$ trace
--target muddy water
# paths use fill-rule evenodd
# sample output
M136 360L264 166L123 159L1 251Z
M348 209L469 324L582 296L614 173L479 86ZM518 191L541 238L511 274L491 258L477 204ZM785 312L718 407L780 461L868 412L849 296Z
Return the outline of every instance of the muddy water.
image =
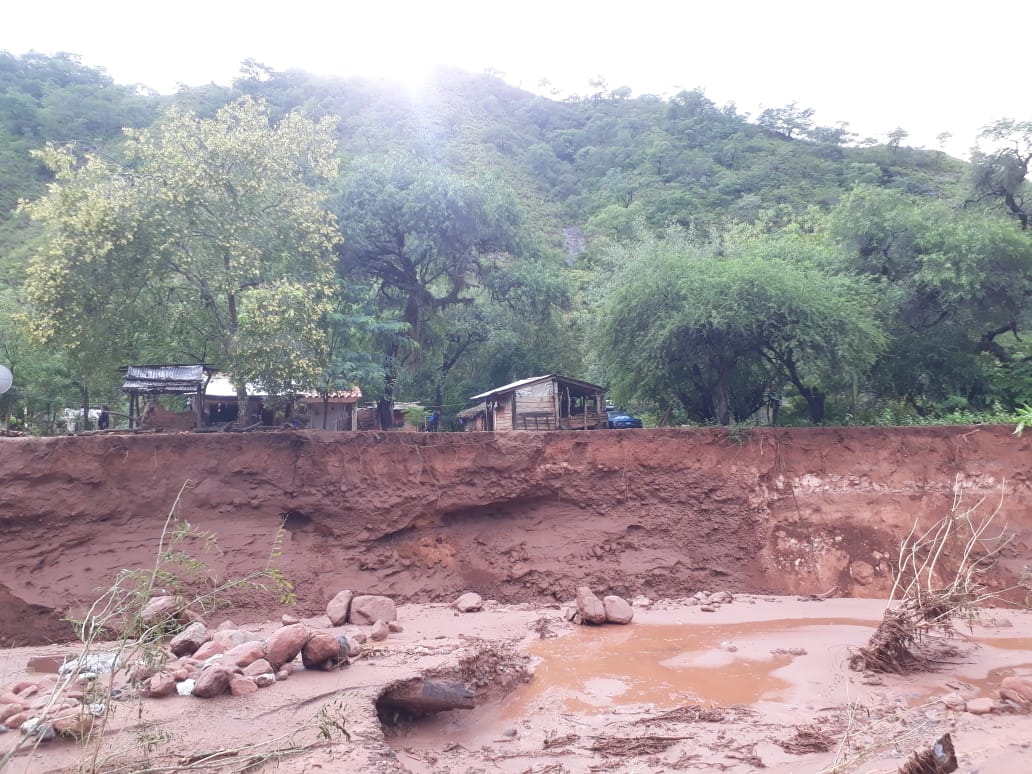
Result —
M805 620L779 620L707 626L693 625L634 625L627 627L579 627L567 636L534 643L529 651L540 660L533 681L508 698L505 715L512 720L546 706L580 714L609 711L616 705L651 704L661 711L688 703L721 705L752 704L762 700L777 701L790 683L776 674L797 656L778 649L806 647L808 631L815 627L872 626L870 621L854 619L809 619Z

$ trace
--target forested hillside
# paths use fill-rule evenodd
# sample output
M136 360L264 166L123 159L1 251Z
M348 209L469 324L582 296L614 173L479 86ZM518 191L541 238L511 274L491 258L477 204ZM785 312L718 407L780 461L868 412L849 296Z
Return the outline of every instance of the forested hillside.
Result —
M907 146L903 128L877 139L855 137L845 124L816 126L809 108L792 104L747 117L695 90L663 98L592 82L590 94L557 101L522 91L493 76L443 70L419 93L385 81L322 78L245 61L236 82L160 96L120 86L70 56L0 55L0 360L16 373L16 388L0 400L0 414L46 433L64 406L120 402L118 366L147 362L207 362L283 395L303 389L329 393L357 382L368 399L418 401L450 418L476 393L530 375L558 372L608 385L615 401L664 423L746 422L773 393L784 398L778 421L807 423L1006 418L1032 399L1032 351L1026 341L1032 269L1027 170L1032 153L1032 122L1001 118L987 127L970 161Z

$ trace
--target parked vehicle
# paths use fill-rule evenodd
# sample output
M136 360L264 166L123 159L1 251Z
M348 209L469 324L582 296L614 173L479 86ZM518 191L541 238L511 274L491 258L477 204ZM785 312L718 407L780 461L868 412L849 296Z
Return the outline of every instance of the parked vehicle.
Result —
M617 410L609 410L608 413L607 427L611 429L639 429L644 426L641 419Z

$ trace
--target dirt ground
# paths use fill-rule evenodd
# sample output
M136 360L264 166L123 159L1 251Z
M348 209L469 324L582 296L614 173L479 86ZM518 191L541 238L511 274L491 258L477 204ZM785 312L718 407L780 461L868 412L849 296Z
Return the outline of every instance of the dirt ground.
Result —
M0 439L0 645L0 683L29 679L29 659L73 653L71 624L121 570L153 567L166 517L180 492L178 518L192 527L175 548L190 557L188 584L200 592L228 579L273 568L292 584L297 602L285 606L274 589L232 591L206 620L212 627L225 618L262 635L277 627L284 612L326 629L325 604L341 588L393 597L404 629L334 673L298 671L287 680L244 697L137 699L128 691L113 706L95 770L117 770L117 760L152 761L126 770L191 770L201 753L222 750L216 771L236 771L255 740L296 753L264 762L267 771L562 772L754 771L895 770L911 752L950 730L963 771L1022 771L1032 724L1000 703L988 716L965 712L965 700L994 695L1004 676L1032 674L1032 618L1021 609L992 609L963 639L969 652L939 672L904 678L874 678L848 670L848 653L871 635L890 591L901 537L959 507L991 515L1011 539L989 581L997 590L1014 586L1029 559L1032 536L1032 443L1002 427L893 429L760 429L735 437L720 429L498 434L326 433L97 435L54 439ZM439 674L462 680L478 690L477 707L421 719L377 715L376 698L404 679ZM579 585L639 600L634 623L627 626L574 627L563 614ZM84 748L59 740L11 758L11 771L75 771ZM459 614L445 604L468 590L495 601L480 613ZM736 598L710 613L690 598L709 591L728 591ZM17 732L0 733L0 757L13 746Z

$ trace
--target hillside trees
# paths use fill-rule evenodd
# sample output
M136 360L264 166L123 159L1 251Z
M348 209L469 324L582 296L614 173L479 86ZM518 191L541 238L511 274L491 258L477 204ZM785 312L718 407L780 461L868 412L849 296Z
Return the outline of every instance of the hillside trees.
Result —
M865 281L827 271L818 259L821 248L804 249L797 245L779 248L774 237L738 234L722 244L699 241L683 230L672 229L662 238L648 237L614 255L615 274L598 323L616 394L661 402L674 398L690 419L728 424L733 417L745 418L759 407L764 385L791 382L807 402L811 422L823 421L826 384L861 372L873 362L885 339L873 312L872 288Z
M980 199L995 199L1002 202L1010 214L1020 223L1022 230L1028 230L1032 213L1032 184L1028 179L1032 154L1032 121L1021 122L1010 119L1001 119L984 128L980 134L980 139L989 141L993 148L986 151L976 148L972 154L972 180L976 196Z
M844 269L877 279L881 287L881 315L891 335L891 343L872 373L880 393L901 396L923 414L944 401L952 400L983 407L995 396L988 380L990 371L1021 369L1020 335L1031 323L1029 301L1032 296L1032 239L1015 222L996 216L890 190L859 186L831 213L828 229L843 249Z
M174 109L150 131L127 130L124 166L93 153L78 158L71 149L50 145L39 154L57 178L44 198L25 207L43 229L43 239L29 266L26 288L32 308L31 328L37 339L64 348L81 361L109 367L139 358L177 355L212 361L232 374L242 400L246 380L259 380L271 387L310 383L318 377L317 354L325 344L317 321L325 314L333 280L333 245L338 240L332 216L323 209L319 187L335 176L336 162L331 121L316 124L294 113L271 126L264 106L247 97L221 108L211 120Z

